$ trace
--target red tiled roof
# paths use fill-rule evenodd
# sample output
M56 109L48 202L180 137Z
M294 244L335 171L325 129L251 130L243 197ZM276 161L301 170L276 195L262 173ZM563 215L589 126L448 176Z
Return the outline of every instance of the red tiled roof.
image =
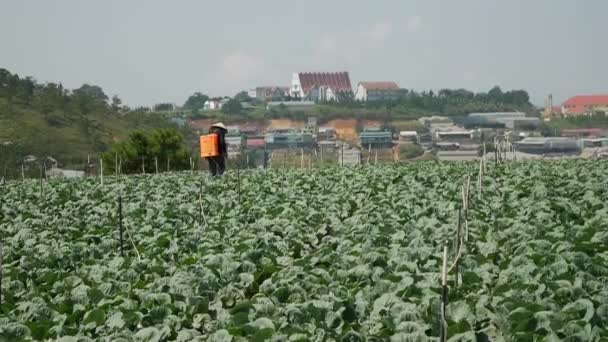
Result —
M264 139L247 139L246 144L247 147L264 147L266 143Z
M325 86L329 87L336 92L352 92L352 88L348 72L342 72L328 73L325 72L321 73L300 73L298 74L303 92L308 93L313 87Z
M570 98L562 104L564 106L573 106L598 105L608 105L608 95L581 95L575 96Z
M396 82L390 81L381 81L379 82L360 82L361 85L368 90L397 90L400 88L399 87Z
M574 106L566 108L564 106L564 114L576 114L585 113L587 110L584 105L577 105L575 106Z

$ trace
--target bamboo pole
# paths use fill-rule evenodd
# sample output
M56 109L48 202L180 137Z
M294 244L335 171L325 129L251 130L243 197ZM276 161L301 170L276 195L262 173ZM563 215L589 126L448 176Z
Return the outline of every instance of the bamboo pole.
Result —
M482 184L483 166L483 160L480 160L479 174L478 179L478 196L481 203L482 191Z
M441 292L440 313L440 328L441 326L440 335L440 341L445 342L447 339L447 321L446 317L447 295L447 264L448 244L447 240L444 245L443 253L442 272L442 288Z
M209 227L206 217L204 213L203 206L203 192L202 183L199 188L199 222L201 225L201 227L204 222L205 226Z
M455 262L455 278L454 280L455 288L459 288L459 279L460 275L459 270L459 261L461 253L462 245L461 235L462 215L462 211L460 207L458 209L458 218L456 239L456 250L458 254L457 254Z
M463 204L462 204L464 211L464 241L468 241L468 219L467 221L468 213L468 201L467 196L468 196L464 187L464 185L462 191L462 196Z
M239 208L240 210L241 200L241 190L240 173L240 169L237 165L237 175L238 193L238 198Z
M324 166L323 153L323 147L320 147L319 152L320 150L320 162L322 168Z
M2 304L2 277L3 257L2 240L0 240L0 307Z
M119 224L119 233L120 249L120 253L124 258L123 238L123 225L122 204L122 197L123 196L119 195L118 200L118 204Z

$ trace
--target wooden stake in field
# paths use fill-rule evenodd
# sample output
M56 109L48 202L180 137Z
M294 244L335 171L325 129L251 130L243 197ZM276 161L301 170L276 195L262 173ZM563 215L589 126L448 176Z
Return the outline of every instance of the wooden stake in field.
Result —
M159 158L155 157L155 173L157 174L159 173L158 166L158 159Z
M447 266L448 244L447 240L444 245L443 253L442 272L442 285L440 307L440 341L445 342L447 339L447 321L446 317L447 297Z
M194 173L194 164L193 159L191 156L189 159L191 171L191 173Z
M118 156L116 152L115 155L115 176L118 177L119 168L118 167Z
M374 164L377 165L378 161L378 151L376 148L375 153L375 157Z
M199 189L199 222L202 227L203 223L208 227L209 227L207 220L204 213L203 206L203 189L202 184L201 182Z
M319 149L319 153L320 163L321 167L324 167L323 153L323 149L321 146Z
M462 211L459 205L458 210L458 215L456 241L456 248L457 254L454 267L455 271L455 277L454 282L455 288L459 288L459 276L460 278L459 269L459 261L461 253L462 246L461 233L461 223Z
M142 156L142 174L143 174L147 173L145 171L145 157Z
M238 198L239 208L240 210L241 200L241 193L240 176L240 169L241 168L237 167L237 175L238 193Z
M483 167L483 160L484 159L480 160L479 174L478 181L478 194L479 200L481 203L482 191L482 185Z
M42 198L44 196L43 181L43 169L42 171L43 166L43 162L41 162L40 165L40 197Z
M123 196L119 195L118 200L118 205L119 225L119 232L120 250L121 256L125 257L124 256L123 239L123 225L122 206L122 197Z
M464 228L465 226L464 239L466 241L468 241L468 236L469 232L468 227L468 213L469 199L470 181L470 177L471 176L467 175L467 180L465 184L467 185L463 186L462 194L463 198L464 218Z
M170 158L171 157L167 156L167 172L171 171L170 170Z
M104 159L100 158L100 180L102 187L103 185L103 160Z
M302 147L301 150L301 159L300 168L303 169L304 167L304 152Z
M22 161L21 166L21 171L22 181L26 180L25 179L24 163Z
M2 271L3 261L2 240L0 240L0 307L2 304Z

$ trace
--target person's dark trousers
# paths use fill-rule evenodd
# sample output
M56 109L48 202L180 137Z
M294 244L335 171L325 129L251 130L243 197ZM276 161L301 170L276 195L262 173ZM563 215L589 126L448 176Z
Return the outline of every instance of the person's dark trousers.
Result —
M206 159L208 159L209 167L210 172L212 176L222 175L225 171L225 159L222 155L217 157L211 157Z

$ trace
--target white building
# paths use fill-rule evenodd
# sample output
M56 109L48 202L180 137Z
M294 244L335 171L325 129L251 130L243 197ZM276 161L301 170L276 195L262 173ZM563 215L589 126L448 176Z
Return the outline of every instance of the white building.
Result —
M395 82L391 81L383 81L379 82L360 82L355 93L355 100L362 101L395 101L399 99L403 92Z
M214 100L208 99L204 104L203 110L217 110L221 109L221 104L219 100Z
M327 101L336 100L339 94L343 94L352 95L352 88L348 72L315 72L311 73L293 73L290 91L290 96L302 100Z

